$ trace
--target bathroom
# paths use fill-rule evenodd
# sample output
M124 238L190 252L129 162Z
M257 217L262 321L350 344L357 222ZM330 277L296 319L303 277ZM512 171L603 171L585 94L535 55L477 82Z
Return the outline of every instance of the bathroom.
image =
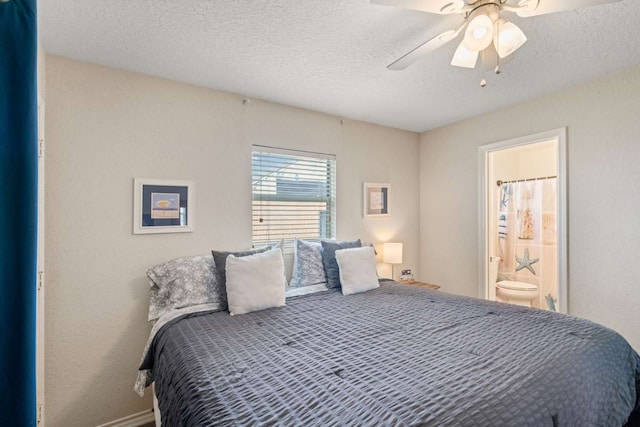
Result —
M489 287L487 296L493 300L559 312L558 305L558 201L558 143L556 139L493 151L488 157L489 199L488 203L489 269Z

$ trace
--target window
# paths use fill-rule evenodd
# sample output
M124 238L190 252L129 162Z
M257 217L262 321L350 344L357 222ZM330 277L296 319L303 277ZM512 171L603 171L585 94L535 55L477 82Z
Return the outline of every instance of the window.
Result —
M254 247L263 247L270 243L284 239L284 250L292 251L294 238L314 239L327 238L335 238L336 163L334 155L297 151L254 145L252 156L252 231Z

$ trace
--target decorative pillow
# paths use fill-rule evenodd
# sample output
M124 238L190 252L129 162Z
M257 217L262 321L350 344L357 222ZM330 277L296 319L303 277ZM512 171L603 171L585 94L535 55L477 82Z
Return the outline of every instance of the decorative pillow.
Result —
M279 249L283 250L284 246L284 239L281 239L281 240L273 242L268 245L271 249L279 248Z
M286 282L283 258L281 249L273 249L262 253L240 257L229 255L226 262L227 292L230 315L238 315L273 307L285 306L285 292Z
M325 284L318 284L316 285L312 285L301 287L288 287L285 292L286 299L287 298L301 296L310 294L325 291L329 291Z
M214 259L217 278L217 281L224 295L224 302L227 303L226 280L226 260L229 255L233 255L236 257L241 257L248 256L268 251L268 250L273 249L269 246L264 248L241 251L220 251L212 250L213 259Z
M343 296L367 291L373 289L380 287L379 286L375 263L375 250L369 246L358 248L337 250L335 254L338 266Z
M373 248L374 249L374 253L377 257L378 254L373 243L369 242L363 242L362 241L361 246L369 246Z
M156 320L169 310L203 304L219 304L220 310L226 309L226 292L220 285L216 277L213 257L206 255L177 258L150 268L146 273L150 280L150 288L151 294L148 320Z
M361 247L361 241L359 239L354 241L321 241L321 243L323 250L322 254L324 267L327 277L327 288L336 288L340 287L339 267L336 260L335 255L336 250Z
M290 287L295 288L323 284L327 284L327 278L323 264L322 251L322 247L321 243L317 242L308 241L300 239L296 239L294 247L294 258L292 276L290 282Z

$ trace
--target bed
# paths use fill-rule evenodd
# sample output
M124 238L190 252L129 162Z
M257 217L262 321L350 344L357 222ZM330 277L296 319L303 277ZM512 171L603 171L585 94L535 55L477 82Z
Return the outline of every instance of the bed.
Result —
M374 249L358 240L309 242L296 239L292 277L287 288L281 243L242 252L212 251L212 255L179 258L148 269L151 294L149 320L155 322L143 354L136 389L141 395L153 381L162 422L166 426L234 425L491 426L637 426L640 412L640 357L619 334L589 321L546 311L452 295L377 279Z
M636 425L640 408L640 357L621 336L611 330L587 320L546 311L464 297L383 280L377 288L345 297L338 289L287 298L285 307L276 307L231 317L227 311L176 310L174 315L156 324L140 367L148 385L153 379L163 426L257 425L316 426L613 426Z

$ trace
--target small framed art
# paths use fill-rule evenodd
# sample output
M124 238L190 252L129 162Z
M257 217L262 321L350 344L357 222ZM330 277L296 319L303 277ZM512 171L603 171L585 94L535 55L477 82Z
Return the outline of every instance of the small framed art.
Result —
M192 232L194 228L194 208L195 186L192 181L134 178L134 207L133 234Z
M363 193L364 197L363 204L364 210L363 214L364 218L390 217L389 206L390 184L386 183L364 183L363 188Z

